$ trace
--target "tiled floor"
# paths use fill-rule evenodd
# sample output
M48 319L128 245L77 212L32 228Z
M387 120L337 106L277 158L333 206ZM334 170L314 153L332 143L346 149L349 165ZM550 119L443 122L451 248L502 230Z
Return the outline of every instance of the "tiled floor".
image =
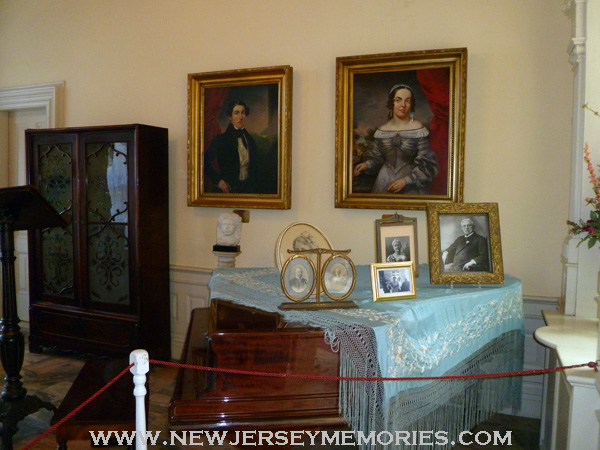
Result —
M31 354L26 352L24 365L21 374L28 393L58 406L85 362L85 358L71 353L46 351L40 354ZM168 434L167 409L173 391L177 369L173 367L161 365L152 365L148 376L149 382L150 400L148 430L161 431L161 437ZM511 416L496 416L473 430L474 434L479 431L498 431L502 437L506 431L512 431L512 446L503 445L512 450L538 450L539 421ZM14 450L22 449L49 428L52 412L43 410L30 416L19 423L19 430L14 437ZM212 445L203 441L203 445L189 446L167 446L163 445L149 446L148 448L177 450L191 448L225 450L235 450L235 447ZM38 450L56 449L55 435L52 433L44 438L32 448ZM311 446L307 441L305 446L295 446L288 450L304 450L317 449L340 450L349 446ZM91 440L85 441L70 441L68 447L72 450L79 450L104 447L92 447ZM477 449L494 449L502 446L482 446L475 443L467 447L457 445L454 450ZM279 445L268 448L284 448ZM158 439L159 443L165 439Z

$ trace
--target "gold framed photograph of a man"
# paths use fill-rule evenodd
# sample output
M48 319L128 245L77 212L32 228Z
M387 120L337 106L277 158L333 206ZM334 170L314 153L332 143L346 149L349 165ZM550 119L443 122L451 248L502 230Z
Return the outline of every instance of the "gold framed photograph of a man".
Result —
M315 286L319 281L316 273L316 269L312 261L304 255L294 255L285 262L281 274L281 282L284 293L288 298L295 302L300 302L306 300L313 293Z
M463 194L463 173L466 97L467 48L450 49L345 57L337 57L336 110L336 159L335 204L336 208L425 209L429 202L446 203L461 202Z
M427 206L427 220L428 228L430 276L432 284L502 284L504 279L498 207L497 203L468 203L466 204L432 204Z
M291 205L291 154L292 68L288 66L271 67L191 74L188 75L188 206L203 206L245 208L289 209Z

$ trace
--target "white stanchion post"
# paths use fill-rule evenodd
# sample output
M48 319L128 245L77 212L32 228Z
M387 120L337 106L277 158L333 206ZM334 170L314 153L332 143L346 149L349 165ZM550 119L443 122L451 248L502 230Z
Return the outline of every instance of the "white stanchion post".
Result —
M130 370L133 375L134 388L133 393L136 398L136 450L147 450L147 439L145 397L147 393L146 386L146 375L149 370L149 357L147 351L138 349L131 352L129 362L134 365Z

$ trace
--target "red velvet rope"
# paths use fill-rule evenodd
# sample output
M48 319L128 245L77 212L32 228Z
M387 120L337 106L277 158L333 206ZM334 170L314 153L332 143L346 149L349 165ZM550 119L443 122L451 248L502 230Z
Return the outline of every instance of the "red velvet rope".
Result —
M29 449L39 442L46 436L64 423L72 417L78 412L91 402L102 393L106 390L119 379L127 373L135 364L131 364L111 380L104 386L85 401L68 414L27 445L23 450Z
M493 378L536 375L578 368L588 367L598 371L598 366L600 361L590 362L582 364L543 369L523 371L488 374L422 377L354 377L326 376L299 374L278 373L209 367L205 366L198 366L150 359L149 363L154 364L190 369L255 376L286 378L355 381L399 381L422 380L451 380L471 378ZM27 450L31 448L45 437L72 417L84 407L92 401L128 372L135 364L130 364L121 372L98 391L76 408L27 445L23 450Z
M575 365L553 368L524 371L486 374L447 376L417 377L351 377L309 375L299 374L277 373L220 368L190 365L172 362L167 362L155 360L149 360L150 363L191 369L238 374L256 376L287 378L313 379L324 380L365 381L399 381L422 380L450 380L472 378L493 378L519 376L535 375L564 370L585 367L593 368L598 372L599 361Z

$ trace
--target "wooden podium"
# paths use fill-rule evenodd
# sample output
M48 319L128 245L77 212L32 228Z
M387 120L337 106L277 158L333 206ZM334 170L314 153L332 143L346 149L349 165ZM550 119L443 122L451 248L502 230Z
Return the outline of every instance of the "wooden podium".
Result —
M0 322L0 358L5 373L3 389L0 402L0 419L2 423L2 450L12 450L12 437L17 431L17 423L27 416L41 409L57 410L52 404L42 401L38 397L26 394L20 375L24 357L24 337L18 325L20 321L17 313L14 263L15 259L14 232L18 230L27 230L68 225L65 221L33 186L18 186L0 189L0 258L2 274L2 296L3 316Z

